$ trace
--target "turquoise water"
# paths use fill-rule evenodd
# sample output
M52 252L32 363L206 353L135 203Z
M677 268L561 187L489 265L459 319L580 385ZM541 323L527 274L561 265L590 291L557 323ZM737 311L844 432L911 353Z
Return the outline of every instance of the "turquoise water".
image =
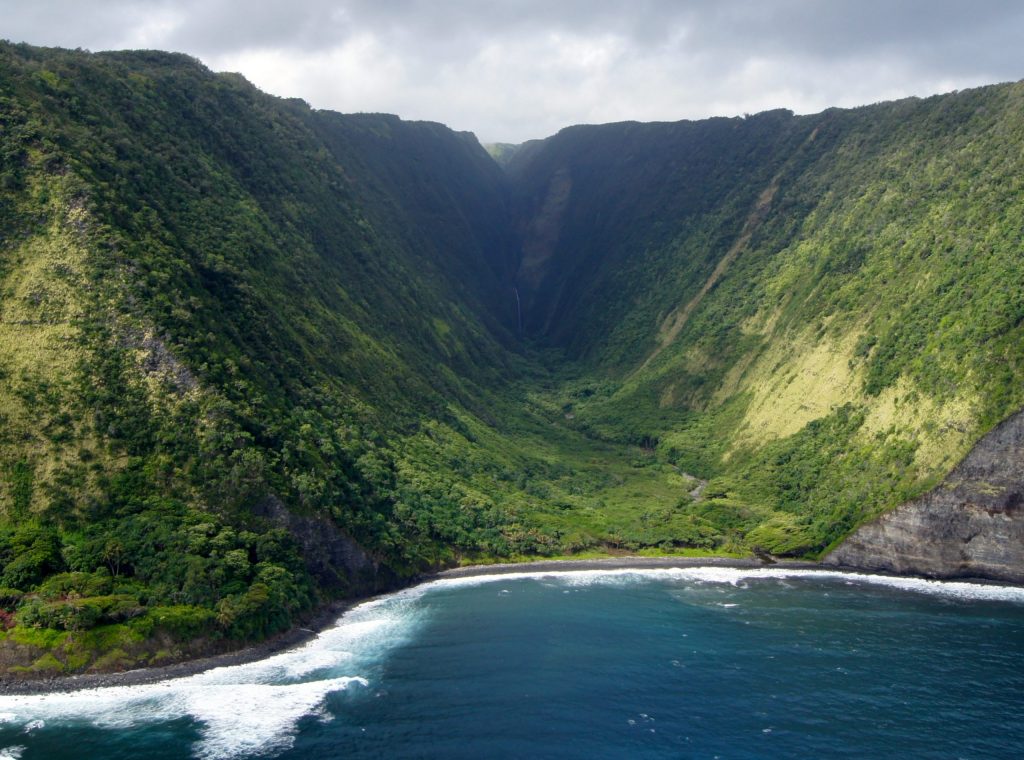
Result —
M1017 715L1024 692L1024 589L808 571L696 569L518 574L436 582L361 605L306 647L261 661L158 684L46 696L0 697L0 758L242 758L528 758L835 757L1024 758L1024 725Z

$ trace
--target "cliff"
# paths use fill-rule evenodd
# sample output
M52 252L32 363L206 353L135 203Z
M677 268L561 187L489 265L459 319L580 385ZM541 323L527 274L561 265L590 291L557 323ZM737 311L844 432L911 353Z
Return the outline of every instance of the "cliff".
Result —
M824 560L826 564L900 573L911 573L940 578L975 577L1024 583L1024 413L1019 411L981 439L970 453L938 487L919 498L908 502L858 529Z

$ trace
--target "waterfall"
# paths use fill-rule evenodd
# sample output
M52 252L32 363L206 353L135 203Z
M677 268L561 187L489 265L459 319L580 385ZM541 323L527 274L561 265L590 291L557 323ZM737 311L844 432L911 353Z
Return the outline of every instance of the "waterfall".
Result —
M522 325L521 304L517 286L513 286L513 290L516 298L517 312L517 318L518 332L520 337L522 337L523 329Z

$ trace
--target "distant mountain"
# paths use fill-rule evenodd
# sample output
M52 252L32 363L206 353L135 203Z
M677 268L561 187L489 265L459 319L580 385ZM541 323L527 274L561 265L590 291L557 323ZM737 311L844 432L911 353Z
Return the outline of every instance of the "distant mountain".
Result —
M517 144L503 143L484 143L483 147L496 163L503 167L507 165L521 146Z
M937 484L995 424L1024 405L1024 252L1024 86L1015 84L802 117L780 110L742 119L572 127L546 140L482 148L471 134L387 115L339 115L261 93L236 74L214 74L187 56L147 51L96 54L1 44L0 55L0 560L0 663L11 672L48 673L124 668L222 650L283 630L330 599L392 587L424 570L463 561L601 551L768 553L816 557L864 522Z

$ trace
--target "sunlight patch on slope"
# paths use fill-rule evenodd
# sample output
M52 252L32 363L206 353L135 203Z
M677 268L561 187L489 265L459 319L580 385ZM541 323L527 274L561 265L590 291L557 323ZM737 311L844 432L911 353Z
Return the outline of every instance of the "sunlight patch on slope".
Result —
M741 426L734 437L732 451L742 446L757 445L796 433L810 421L823 417L844 404L861 397L862 379L860 367L851 363L860 332L855 330L836 339L827 336L816 343L803 343L799 340L776 342L754 362L738 384L737 390L751 392L752 399Z
M47 199L44 204L24 211L27 218L46 213L46 222L20 243L0 250L8 268L0 281L0 415L10 448L0 442L0 461L14 462L30 451L36 484L32 501L34 509L44 504L44 485L71 455L71 450L53 452L41 435L55 410L48 397L61 397L81 358L76 321L83 310L77 291L85 277L83 270L87 252L80 234L88 220L82 199L76 197L67 175L47 175L30 179L33 196ZM8 510L11 500L4 481L0 478L0 509Z
M735 362L725 375L710 401L713 406L719 406L723 404L736 394L741 391L744 379L748 371L761 354L761 347L748 352ZM772 310L762 310L743 321L740 325L741 332L747 336L761 336L768 338L773 334L783 312L784 305L780 304Z
M920 441L915 456L915 464L922 469L944 474L959 462L975 440L980 406L979 400L973 395L966 395L944 401L939 401L921 392L911 380L902 376L897 383L883 390L870 406L859 435L866 440L873 439L877 434L896 429L903 436Z

